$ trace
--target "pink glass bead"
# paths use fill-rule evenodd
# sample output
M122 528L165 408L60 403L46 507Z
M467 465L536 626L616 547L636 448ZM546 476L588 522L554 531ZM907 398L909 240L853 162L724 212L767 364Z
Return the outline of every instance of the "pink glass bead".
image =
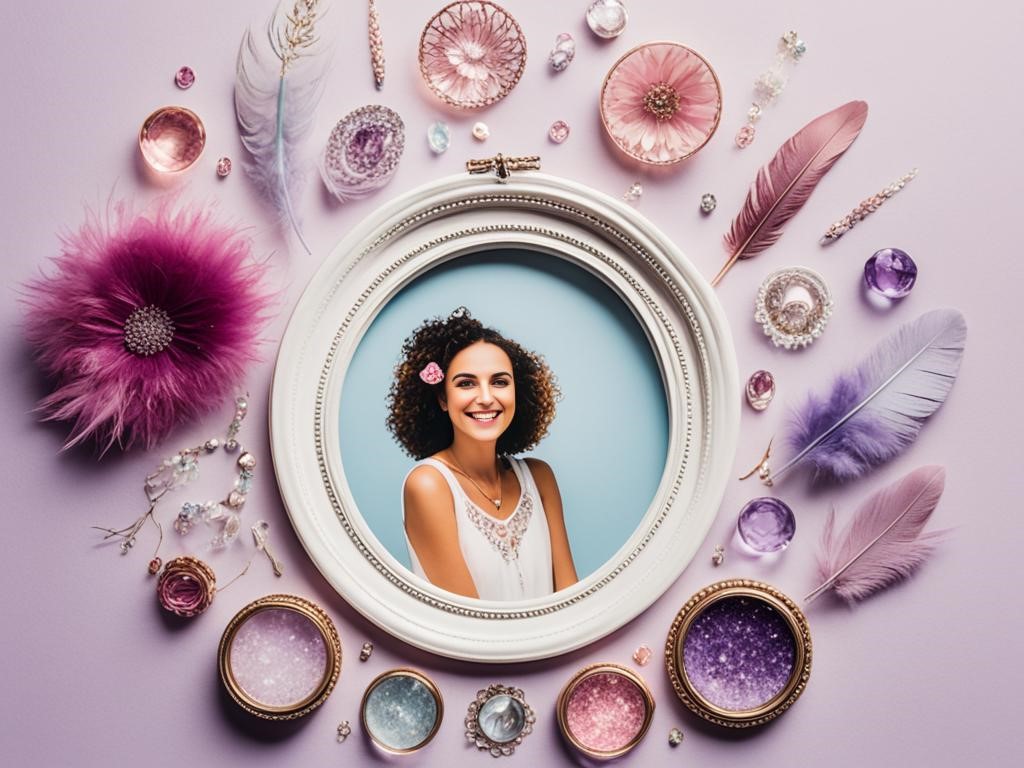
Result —
M232 161L227 157L221 157L218 161L216 167L216 172L219 177L226 177L231 173L232 167Z
M751 125L747 124L740 129L735 138L736 145L740 148L745 148L753 142L755 134L755 128Z
M864 269L864 279L869 288L877 293L890 299L901 299L908 295L916 282L918 271L916 264L906 252L895 248L887 248L878 251L867 260Z
M748 380L745 390L747 402L755 411L762 411L766 409L773 398L775 393L775 384L773 375L767 370L757 370Z
M140 131L139 140L140 149L146 163L155 171L162 173L173 173L183 171L192 165L202 153L206 142L205 128L199 117L191 111L182 107L169 106L159 109L146 118Z
M568 137L570 133L570 126L563 119L553 122L549 129L548 134L551 141L557 144L563 143Z
M178 88L183 89L188 89L194 84L196 77L193 69L187 66L183 66L178 69L175 75L175 82Z
M634 652L632 656L634 661L641 666L645 666L650 660L653 654L653 652L650 647L645 644L638 647Z

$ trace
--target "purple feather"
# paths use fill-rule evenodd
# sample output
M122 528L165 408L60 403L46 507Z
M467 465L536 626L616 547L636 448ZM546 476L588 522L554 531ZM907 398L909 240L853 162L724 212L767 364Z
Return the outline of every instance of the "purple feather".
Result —
M834 535L835 511L831 510L822 535L822 548L818 558L818 575L821 585L805 598L808 603L830 588L846 602L859 601L884 588L911 575L932 553L935 543L945 532L922 533L924 527L939 501L944 490L945 469L937 466L927 466L915 470L891 485L871 495L860 505L839 537Z
M55 272L26 283L25 332L43 372L54 381L55 390L38 403L44 418L72 423L66 449L92 436L104 452L115 444L127 448L138 442L150 448L175 426L216 407L242 383L247 365L257 359L256 348L260 331L266 321L269 299L259 286L266 267L251 260L249 239L233 228L215 222L210 211L194 208L172 212L173 199L166 199L149 214L136 216L126 203L115 204L107 221L90 212L80 231L63 239L62 251L54 260ZM164 349L148 356L131 352L126 343L126 320L135 310L152 306L164 311L173 325L173 335Z
M793 457L769 477L774 483L791 468L805 461L812 466L814 478L848 481L893 458L915 441L923 423L944 401L955 382L966 340L966 322L960 312L950 309L932 311L902 326L881 342L857 368L839 375L826 396L809 395L804 406L793 414L787 441Z

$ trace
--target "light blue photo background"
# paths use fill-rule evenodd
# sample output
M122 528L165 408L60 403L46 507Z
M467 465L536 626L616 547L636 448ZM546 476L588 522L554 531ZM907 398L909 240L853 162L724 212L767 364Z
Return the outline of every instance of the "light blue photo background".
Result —
M427 272L400 291L377 316L358 345L343 384L339 417L341 455L346 477L359 510L383 546L409 569L410 563L402 526L401 485L414 461L404 454L385 427L387 396L403 342L425 319L448 315L455 307L466 306L474 317L531 350L545 356L564 393L548 435L530 454L551 464L562 494L565 519L578 576L582 579L599 569L631 536L655 495L667 454L667 405L658 363L644 331L625 304L596 276L555 256L532 251L503 249L463 256Z

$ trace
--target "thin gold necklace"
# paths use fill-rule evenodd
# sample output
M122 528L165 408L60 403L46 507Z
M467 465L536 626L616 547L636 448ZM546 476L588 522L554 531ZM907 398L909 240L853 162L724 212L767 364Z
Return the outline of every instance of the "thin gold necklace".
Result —
M491 494L487 493L481 485L461 467L457 460L453 457L454 466L445 459L439 459L445 464L467 478L481 493L486 498L494 505L496 511L500 511L502 503L502 486L500 465L498 468L498 495L495 499Z

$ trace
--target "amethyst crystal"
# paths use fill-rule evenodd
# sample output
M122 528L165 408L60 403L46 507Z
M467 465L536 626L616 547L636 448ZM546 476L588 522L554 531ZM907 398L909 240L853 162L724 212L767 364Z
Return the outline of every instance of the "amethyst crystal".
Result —
M759 497L748 502L741 511L737 523L737 531L742 542L755 553L760 554L777 552L786 548L794 536L795 530L795 517L788 505L775 497Z
M866 261L864 269L864 279L870 289L890 299L901 299L908 295L916 282L918 271L916 264L906 252L895 248L886 248L878 251Z

